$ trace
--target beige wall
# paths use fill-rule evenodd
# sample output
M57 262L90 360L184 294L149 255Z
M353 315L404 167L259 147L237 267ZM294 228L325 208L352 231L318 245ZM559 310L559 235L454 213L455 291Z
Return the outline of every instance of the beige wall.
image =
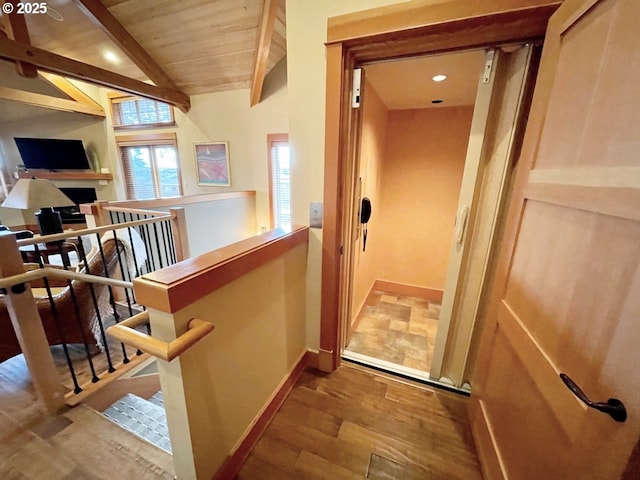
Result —
M192 109L186 115L175 109L176 127L148 130L136 130L135 134L156 133L175 133L177 138L183 188L183 194L224 192L240 190L255 190L257 227L269 228L268 168L266 136L270 133L288 133L287 93L284 65L275 67L268 77L269 90L262 102L253 108L249 108L249 89L192 96ZM55 182L59 186L92 186L98 190L98 198L105 200L115 199L124 200L123 174L115 141L116 135L112 127L111 119L101 120L82 114L57 112L35 107L21 106L11 111L11 120L4 122L0 111L0 167L6 164L4 168L6 178L22 160L13 141L13 136L25 136L82 139L87 150L95 153L101 167L108 168L114 174L114 180L104 187L95 182ZM198 187L195 173L194 142L228 141L230 151L231 187ZM108 90L78 82L74 82L108 111L109 107L107 96ZM7 224L22 224L22 215L0 208L0 220L8 219ZM120 132L130 136L133 132Z
M369 83L365 81L365 87L363 91L362 124L360 152L360 169L359 174L362 186L361 197L367 197L371 200L374 207L373 213L368 224L368 229L375 234L367 238L366 252L362 251L363 239L362 231L355 242L354 268L352 308L352 320L356 317L375 279L379 277L378 266L381 257L384 253L380 248L380 237L374 233L380 231L381 217L376 207L381 203L381 165L386 151L388 111L377 93Z
M196 256L255 235L256 231L256 203L254 197L242 197L210 202L196 203L184 205L191 256Z
M324 156L325 98L326 66L325 49L327 18L343 14L401 2L397 0L324 0L320 1L298 0L286 0L288 83L289 133L292 155L292 212L294 224L308 224L309 202L321 202L323 198ZM310 348L315 349L319 347L322 237L322 229L311 229L310 236L308 273L307 280L307 341Z
M378 206L379 221L377 230L370 229L369 235L372 241L377 237L380 248L378 270L378 278L404 284L415 285L442 290L444 286L469 135L473 111L473 107L453 107L447 108L389 111L386 149L382 166L382 200Z
M210 479L239 441L282 382L305 352L305 289L307 245L301 244L277 258L219 289L173 315L151 310L150 315L154 335L167 342L175 338L175 330L183 332L189 320L194 317L214 323L215 331L171 363L159 361L160 377L171 435L177 478Z
M105 120L77 113L61 112L11 102L11 109L5 113L0 110L0 168L4 173L7 183L15 183L14 173L15 167L23 163L13 137L36 137L70 139L81 139L91 162L97 160L102 167L113 169L114 165L108 154L107 138ZM104 186L95 181L56 181L55 184L60 187L95 187L98 199L107 200L115 198L113 181ZM8 225L32 224L36 222L32 213L25 212L23 216L20 210L6 209L0 207L0 219ZM82 82L73 82L82 90L94 99L99 99L99 88Z
M184 195L248 190L256 190L256 211L258 228L264 227L269 230L267 133L288 133L287 88L281 85L276 91L253 108L249 108L249 90L246 89L191 96L191 109L186 115L175 109L176 127L161 129L166 133L175 132L177 139L183 189ZM228 141L231 173L231 187L203 187L197 185L194 152L194 142ZM115 142L115 136L109 120L107 131L109 139L109 157L115 160L116 167L113 173L116 177L117 195L118 199L125 199L125 194L122 182L122 171ZM103 92L103 102L106 102L106 92Z
M367 250L362 253L362 235L355 244L352 320L356 317L375 279L442 290L445 282L456 213L473 111L473 107L461 107L387 111L374 89L366 83L363 107L360 164L363 194L372 200L373 212L368 228Z

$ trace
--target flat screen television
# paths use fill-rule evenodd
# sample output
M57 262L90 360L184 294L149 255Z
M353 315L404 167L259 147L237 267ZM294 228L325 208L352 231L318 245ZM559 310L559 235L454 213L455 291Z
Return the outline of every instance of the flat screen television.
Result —
M89 188L77 187L69 188L61 187L60 190L77 205L65 207L54 207L54 210L60 213L63 225L64 224L85 223L85 215L81 214L79 206L80 204L89 203L94 203L97 199L95 188Z
M83 170L90 169L90 165L81 140L54 139L32 138L16 138L14 139L21 156L26 169L44 169L52 171L63 170Z

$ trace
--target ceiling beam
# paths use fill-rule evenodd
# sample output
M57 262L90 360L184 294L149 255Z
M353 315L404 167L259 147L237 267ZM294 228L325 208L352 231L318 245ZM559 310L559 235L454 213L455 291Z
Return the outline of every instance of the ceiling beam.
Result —
M267 66L272 37L274 29L278 4L277 0L264 0L262 13L259 30L258 42L257 46L253 72L250 96L250 106L252 107L260 102Z
M68 79L52 73L43 71L39 73L40 77L53 86L61 92L67 95L72 99L77 102L96 109L102 111L104 116L104 110L101 105L75 85L68 80Z
M18 0L10 0L6 3L14 6L11 14L4 13L6 34L9 39L18 41L27 45L31 44L24 14L18 14L17 11ZM38 73L36 66L27 62L15 62L16 72L20 75L27 78L36 78Z
M179 91L163 87L158 87L97 67L80 62L60 55L7 39L0 35L0 57L16 61L26 61L36 65L41 69L68 77L74 78L132 94L174 105L184 112L190 110L190 100L189 96Z
M100 108L96 108L73 100L69 100L31 92L0 86L0 99L15 101L35 106L61 111L81 113L104 119L105 115L104 109Z
M162 68L99 0L74 0L77 6L94 24L102 29L107 35L148 77L152 82L161 87L165 87L173 90L177 90L176 86L170 78Z

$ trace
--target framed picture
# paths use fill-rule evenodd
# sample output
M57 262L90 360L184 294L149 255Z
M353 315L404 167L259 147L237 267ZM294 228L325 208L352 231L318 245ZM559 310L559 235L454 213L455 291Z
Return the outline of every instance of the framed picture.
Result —
M198 185L203 186L231 186L228 142L209 142L205 143L195 143L196 172Z

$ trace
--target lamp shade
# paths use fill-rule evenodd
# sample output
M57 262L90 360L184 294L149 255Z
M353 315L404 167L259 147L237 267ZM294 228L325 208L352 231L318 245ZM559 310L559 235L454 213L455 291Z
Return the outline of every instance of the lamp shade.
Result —
M50 181L45 179L20 179L18 181L2 204L2 207L21 209L29 209L34 210L49 207L57 207L72 206L76 204L70 199Z

